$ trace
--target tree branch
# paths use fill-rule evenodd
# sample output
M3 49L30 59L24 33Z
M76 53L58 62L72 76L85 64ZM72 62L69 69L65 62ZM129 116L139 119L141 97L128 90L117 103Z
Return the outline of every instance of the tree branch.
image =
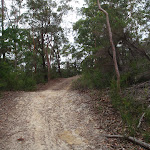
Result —
M122 135L104 135L104 137L111 138L121 138L132 142L133 143L134 143L143 147L146 149L150 150L150 144L144 142L133 137L129 137L131 136L127 137Z
M140 118L139 123L137 127L138 128L140 128L140 126L142 122L145 115L145 111ZM147 109L149 109L150 107L150 105L149 105Z

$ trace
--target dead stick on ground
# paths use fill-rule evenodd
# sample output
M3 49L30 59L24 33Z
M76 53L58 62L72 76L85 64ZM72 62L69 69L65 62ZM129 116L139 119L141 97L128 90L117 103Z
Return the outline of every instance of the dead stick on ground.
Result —
M145 115L145 111L140 118L137 128L140 128L140 126L142 122ZM149 109L150 107L150 105L149 105L147 109Z
M120 138L130 141L143 147L146 149L150 150L150 144L144 142L140 140L135 139L137 138L131 137L130 136L128 137L121 135L104 135L104 137L111 138Z

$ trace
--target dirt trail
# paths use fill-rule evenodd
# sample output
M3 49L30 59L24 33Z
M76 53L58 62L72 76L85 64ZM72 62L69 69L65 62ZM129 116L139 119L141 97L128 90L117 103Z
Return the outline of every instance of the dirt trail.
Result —
M108 150L109 148L105 147L104 143L104 139L100 135L105 131L98 130L98 125L94 119L88 107L89 106L82 102L83 99L90 100L90 97L80 94L75 91L71 91L70 88L71 83L74 78L67 79L62 79L61 81L57 82L50 87L45 90L38 91L34 92L24 92L12 100L16 103L11 110L6 110L7 114L3 114L0 120L0 150ZM2 106L1 109L5 109ZM0 109L0 114L2 111Z

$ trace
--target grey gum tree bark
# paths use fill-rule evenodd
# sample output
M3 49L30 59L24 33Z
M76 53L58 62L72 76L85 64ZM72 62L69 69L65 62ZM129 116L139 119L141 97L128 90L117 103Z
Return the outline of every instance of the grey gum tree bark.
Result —
M101 6L99 0L97 0L97 2L99 10L103 12L106 16L106 21L109 35L110 43L112 48L113 54L113 60L116 74L117 78L117 88L120 93L120 74L117 62L116 56L116 52L115 47L113 41L112 33L109 19L109 15L108 15L107 11L104 10Z

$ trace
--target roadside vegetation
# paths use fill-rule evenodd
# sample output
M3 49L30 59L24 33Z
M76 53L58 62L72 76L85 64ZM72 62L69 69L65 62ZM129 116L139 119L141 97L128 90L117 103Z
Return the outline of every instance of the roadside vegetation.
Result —
M0 13L1 20L0 39L0 91L9 90L35 90L37 84L41 83L45 83L54 78L63 77L68 77L76 75L79 72L76 61L72 63L68 58L68 61L61 61L61 57L66 56L66 49L70 48L69 44L69 40L65 34L65 30L62 28L61 23L63 22L63 18L67 13L67 12L73 8L69 5L69 0L61 0L57 2L49 0L37 0L39 1L27 0L23 1L17 0L12 0L9 5L3 0L1 0Z
M120 115L123 121L122 132L123 135L131 136L135 136L145 140L146 142L150 143L150 110L149 106L150 98L150 70L150 30L149 26L150 22L150 4L149 0L132 0L128 1L116 0L103 0L99 1L91 0L85 0L85 6L78 11L83 16L72 26L75 33L75 43L71 44L66 35L65 30L61 25L65 14L72 9L69 4L70 0L50 1L52 0L37 0L39 1L29 0L23 1L17 0L13 0L11 6L11 11L9 12L6 5L3 0L1 0L1 16L0 53L0 91L11 90L25 90L30 91L36 89L36 85L40 83L45 83L52 79L61 77L65 78L73 76L79 75L79 78L73 82L72 88L81 91L89 90L108 91L109 99L111 104ZM116 55L115 59L119 70L120 78L119 86L122 90L118 90L118 76L116 72L116 65L114 62L114 51L112 48L112 41L114 46ZM110 34L108 34L108 22L106 23L107 14L108 12L113 41L110 40ZM100 11L99 6L107 12L106 14ZM20 11L26 6L26 12ZM67 57L66 61L61 60L62 57ZM29 27L24 27L25 23ZM142 93L140 95L136 93Z
M149 10L149 2L146 0L143 2L137 0L135 1L101 1L100 3L103 9L104 9L108 12L113 35L113 40L115 45L118 65L121 77L120 83L121 91L122 92L118 92L117 88L116 75L114 68L112 51L110 46L106 24L106 16L102 13L99 12L98 7L96 2L91 0L87 1L87 7L82 8L80 11L84 17L74 24L74 29L78 34L76 41L81 50L77 54L81 55L81 52L85 58L81 64L82 68L82 76L77 80L73 83L72 88L76 90L85 91L89 91L86 93L92 93L93 89L101 91L108 91L107 93L109 96L109 100L111 104L120 115L122 119L123 123L122 128L122 135L136 137L144 140L145 142L150 143L150 129L149 131L150 122L149 118L150 113L149 104L149 97L150 93L144 91L149 91L150 87L150 50L149 52L150 46L149 39L150 37L148 23L149 25L149 16L148 18ZM139 7L136 6L138 2ZM101 103L99 106L101 107Z

